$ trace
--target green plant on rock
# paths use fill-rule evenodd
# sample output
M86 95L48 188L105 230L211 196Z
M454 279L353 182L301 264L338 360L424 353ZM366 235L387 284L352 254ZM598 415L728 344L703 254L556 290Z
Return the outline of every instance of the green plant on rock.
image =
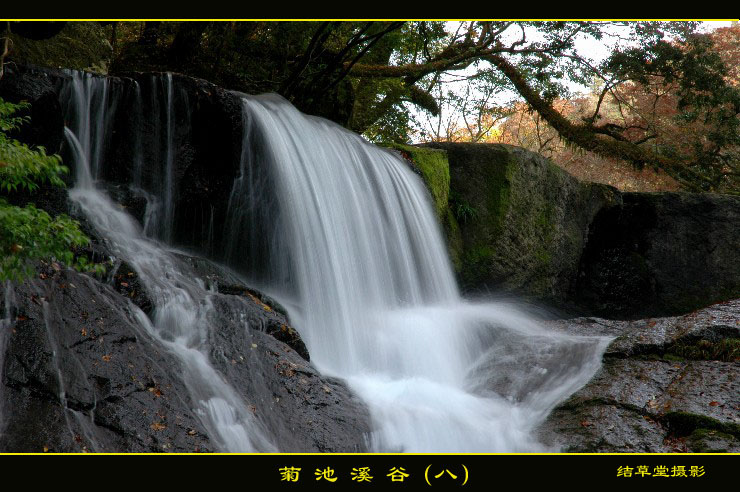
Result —
M458 193L453 190L450 192L449 203L450 208L458 222L461 223L466 224L475 220L478 216L478 210L467 201L461 197Z
M464 223L472 222L478 215L477 209L473 207L467 202L456 202L453 209L456 219L461 222Z
M68 171L58 155L48 155L43 147L31 148L7 135L29 121L28 117L17 116L18 112L29 107L27 103L13 104L0 99L0 281L21 281L34 273L35 263L40 260L56 261L81 271L100 271L103 266L92 264L86 257L76 254L75 250L89 244L89 239L79 230L79 223L65 215L54 217L30 204L23 207L13 205L7 201L14 193L36 191L41 183L48 183L55 186L65 186L60 176Z

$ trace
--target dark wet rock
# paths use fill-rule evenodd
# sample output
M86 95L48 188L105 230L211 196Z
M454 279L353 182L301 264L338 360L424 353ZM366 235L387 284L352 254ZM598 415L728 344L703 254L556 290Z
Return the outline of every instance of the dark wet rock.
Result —
M8 67L5 74L0 80L0 98L12 103L26 102L31 104L30 109L16 113L17 116L29 116L31 121L26 124L22 125L20 129L10 134L13 138L32 146L43 146L49 154L59 153L63 139L64 118L54 85L53 77L45 71L29 67Z
M150 317L154 308L154 304L138 274L127 262L118 260L116 266L112 268L107 272L108 282L117 292L127 298Z
M740 242L740 197L724 195L681 193L624 193L621 205L602 210L595 218L589 232L588 242L582 256L578 283L575 294L576 301L603 316L628 318L686 313L701 307L740 296L740 257L737 253Z
M273 310L283 315L287 316L287 310L277 300L266 294L250 287L246 285L244 279L235 272L228 268L202 257L176 253L177 257L188 264L195 274L205 282L207 286L214 289L223 294L236 295L250 295L255 297L260 301L268 306Z
M238 174L242 143L242 108L241 95L224 89L204 80L175 73L171 74L172 84L170 95L166 73L136 73L107 78L111 81L120 81L111 93L110 99L117 102L113 114L113 137L105 149L106 163L102 176L106 181L122 185L134 183L161 201L167 193L164 187L168 181L166 168L167 126L171 127L171 193L174 203L173 241L177 244L209 253L212 231L223 231L232 183ZM144 104L146 112L124 111L124 108L137 108ZM171 120L167 120L167 101L171 101ZM138 169L134 163L138 161L142 164Z
M187 392L179 383L179 362L154 341L138 324L129 303L108 287L87 276L68 271L61 271L42 280L27 282L15 289L15 320L9 328L3 357L1 393L3 430L0 436L0 451L50 451L65 452L94 451L175 451L190 452L215 450L198 419L192 412L193 405Z
M309 361L310 357L307 349L299 333L289 324L286 313L278 303L268 296L242 285L218 285L218 292L222 294L245 297L265 311L264 315L266 319L263 328L264 332L270 335L294 349L299 355L307 361Z
M261 292L246 285L238 275L229 269L203 258L181 254L177 254L178 258L186 263L203 282L208 287L221 294L244 297L263 310L264 323L260 326L263 331L291 347L306 361L310 360L309 353L299 333L291 326L287 316L287 311L277 300Z
M218 295L213 298L215 323L222 328L211 333L211 358L217 368L239 388L245 388L245 397L253 406L253 411L280 443L282 451L359 452L366 450L364 436L370 431L368 409L340 380L320 375L298 352L260 330L244 330L241 321L246 311L246 321L254 327L264 323L264 306L248 298L224 295Z
M127 185L103 183L108 196L130 215L144 228L147 209L150 198L147 193Z
M576 333L616 336L605 352L602 367L590 382L553 411L541 429L541 437L546 443L559 446L569 452L699 452L712 449L736 452L740 449L740 329L740 300L720 304L680 317L641 320L629 322L585 318L552 322L554 328Z
M142 320L146 315L134 306L122 283L128 283L130 268L122 262L113 277L119 292L89 276L44 265L39 278L12 289L12 313L0 312L0 317L13 320L0 339L2 375L0 421L0 451L177 451L186 452L219 450L219 446L194 410L197 406L182 381L182 364L143 328ZM320 375L306 357L283 342L271 330L289 328L288 320L255 297L212 293L210 352L213 364L240 395L281 451L365 451L364 434L369 431L369 411L342 381ZM0 299L4 299L6 286L0 286Z

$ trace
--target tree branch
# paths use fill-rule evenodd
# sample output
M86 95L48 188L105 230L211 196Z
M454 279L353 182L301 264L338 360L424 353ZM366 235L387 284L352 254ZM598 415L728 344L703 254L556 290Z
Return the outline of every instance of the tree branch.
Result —
M689 168L683 163L665 158L625 140L620 140L611 135L612 140L607 140L601 137L594 127L587 125L575 125L556 110L536 92L531 88L522 74L507 60L503 57L498 55L489 55L484 57L500 70L512 83L520 94L535 111L566 140L575 144L586 150L590 151L605 157L612 157L617 156L636 164L652 163L672 174L677 179L681 181L686 187L695 191L701 191L701 187L696 182L711 184L709 179ZM687 175L694 179L686 179Z

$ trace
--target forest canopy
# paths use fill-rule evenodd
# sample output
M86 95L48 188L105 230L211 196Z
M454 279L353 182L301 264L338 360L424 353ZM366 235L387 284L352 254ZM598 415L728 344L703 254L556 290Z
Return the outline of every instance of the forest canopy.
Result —
M132 71L174 71L201 77L228 88L251 93L278 92L305 112L329 118L377 142L402 142L461 138L460 130L473 141L490 141L490 131L505 123L511 126L513 113L535 115L548 143L606 158L622 160L637 168L648 167L664 171L685 190L737 192L740 98L737 69L738 45L737 25L720 34L700 32L700 22L608 21L475 21L461 22L419 21L349 22L168 22L104 22L94 28L68 25L52 38L99 37L108 42L109 57L93 65L97 70L120 75ZM34 30L22 23L7 23L13 42L6 60L38 62L39 51L30 49L45 41L28 41ZM438 118L445 105L460 114L466 128L420 133L418 118ZM610 49L605 56L597 57L583 47L597 43ZM517 106L501 103L503 93L517 94ZM451 79L467 88L454 93L447 87ZM98 40L88 40L85 46L99 46ZM589 88L585 94L575 87Z

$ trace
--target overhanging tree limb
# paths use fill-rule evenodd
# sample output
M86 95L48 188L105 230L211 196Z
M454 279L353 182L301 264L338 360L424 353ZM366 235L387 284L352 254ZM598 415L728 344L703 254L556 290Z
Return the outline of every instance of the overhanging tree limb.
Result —
M499 55L486 55L484 58L500 70L511 82L518 92L535 111L566 140L575 144L584 149L605 157L613 157L617 156L636 164L653 164L668 172L688 188L694 191L702 191L702 186L696 183L704 183L711 186L711 181L706 177L689 168L686 163L672 160L666 158L626 140L618 140L615 136L590 125L577 125L571 122L555 109L532 88L522 74L505 58ZM607 134L610 138L604 138Z

